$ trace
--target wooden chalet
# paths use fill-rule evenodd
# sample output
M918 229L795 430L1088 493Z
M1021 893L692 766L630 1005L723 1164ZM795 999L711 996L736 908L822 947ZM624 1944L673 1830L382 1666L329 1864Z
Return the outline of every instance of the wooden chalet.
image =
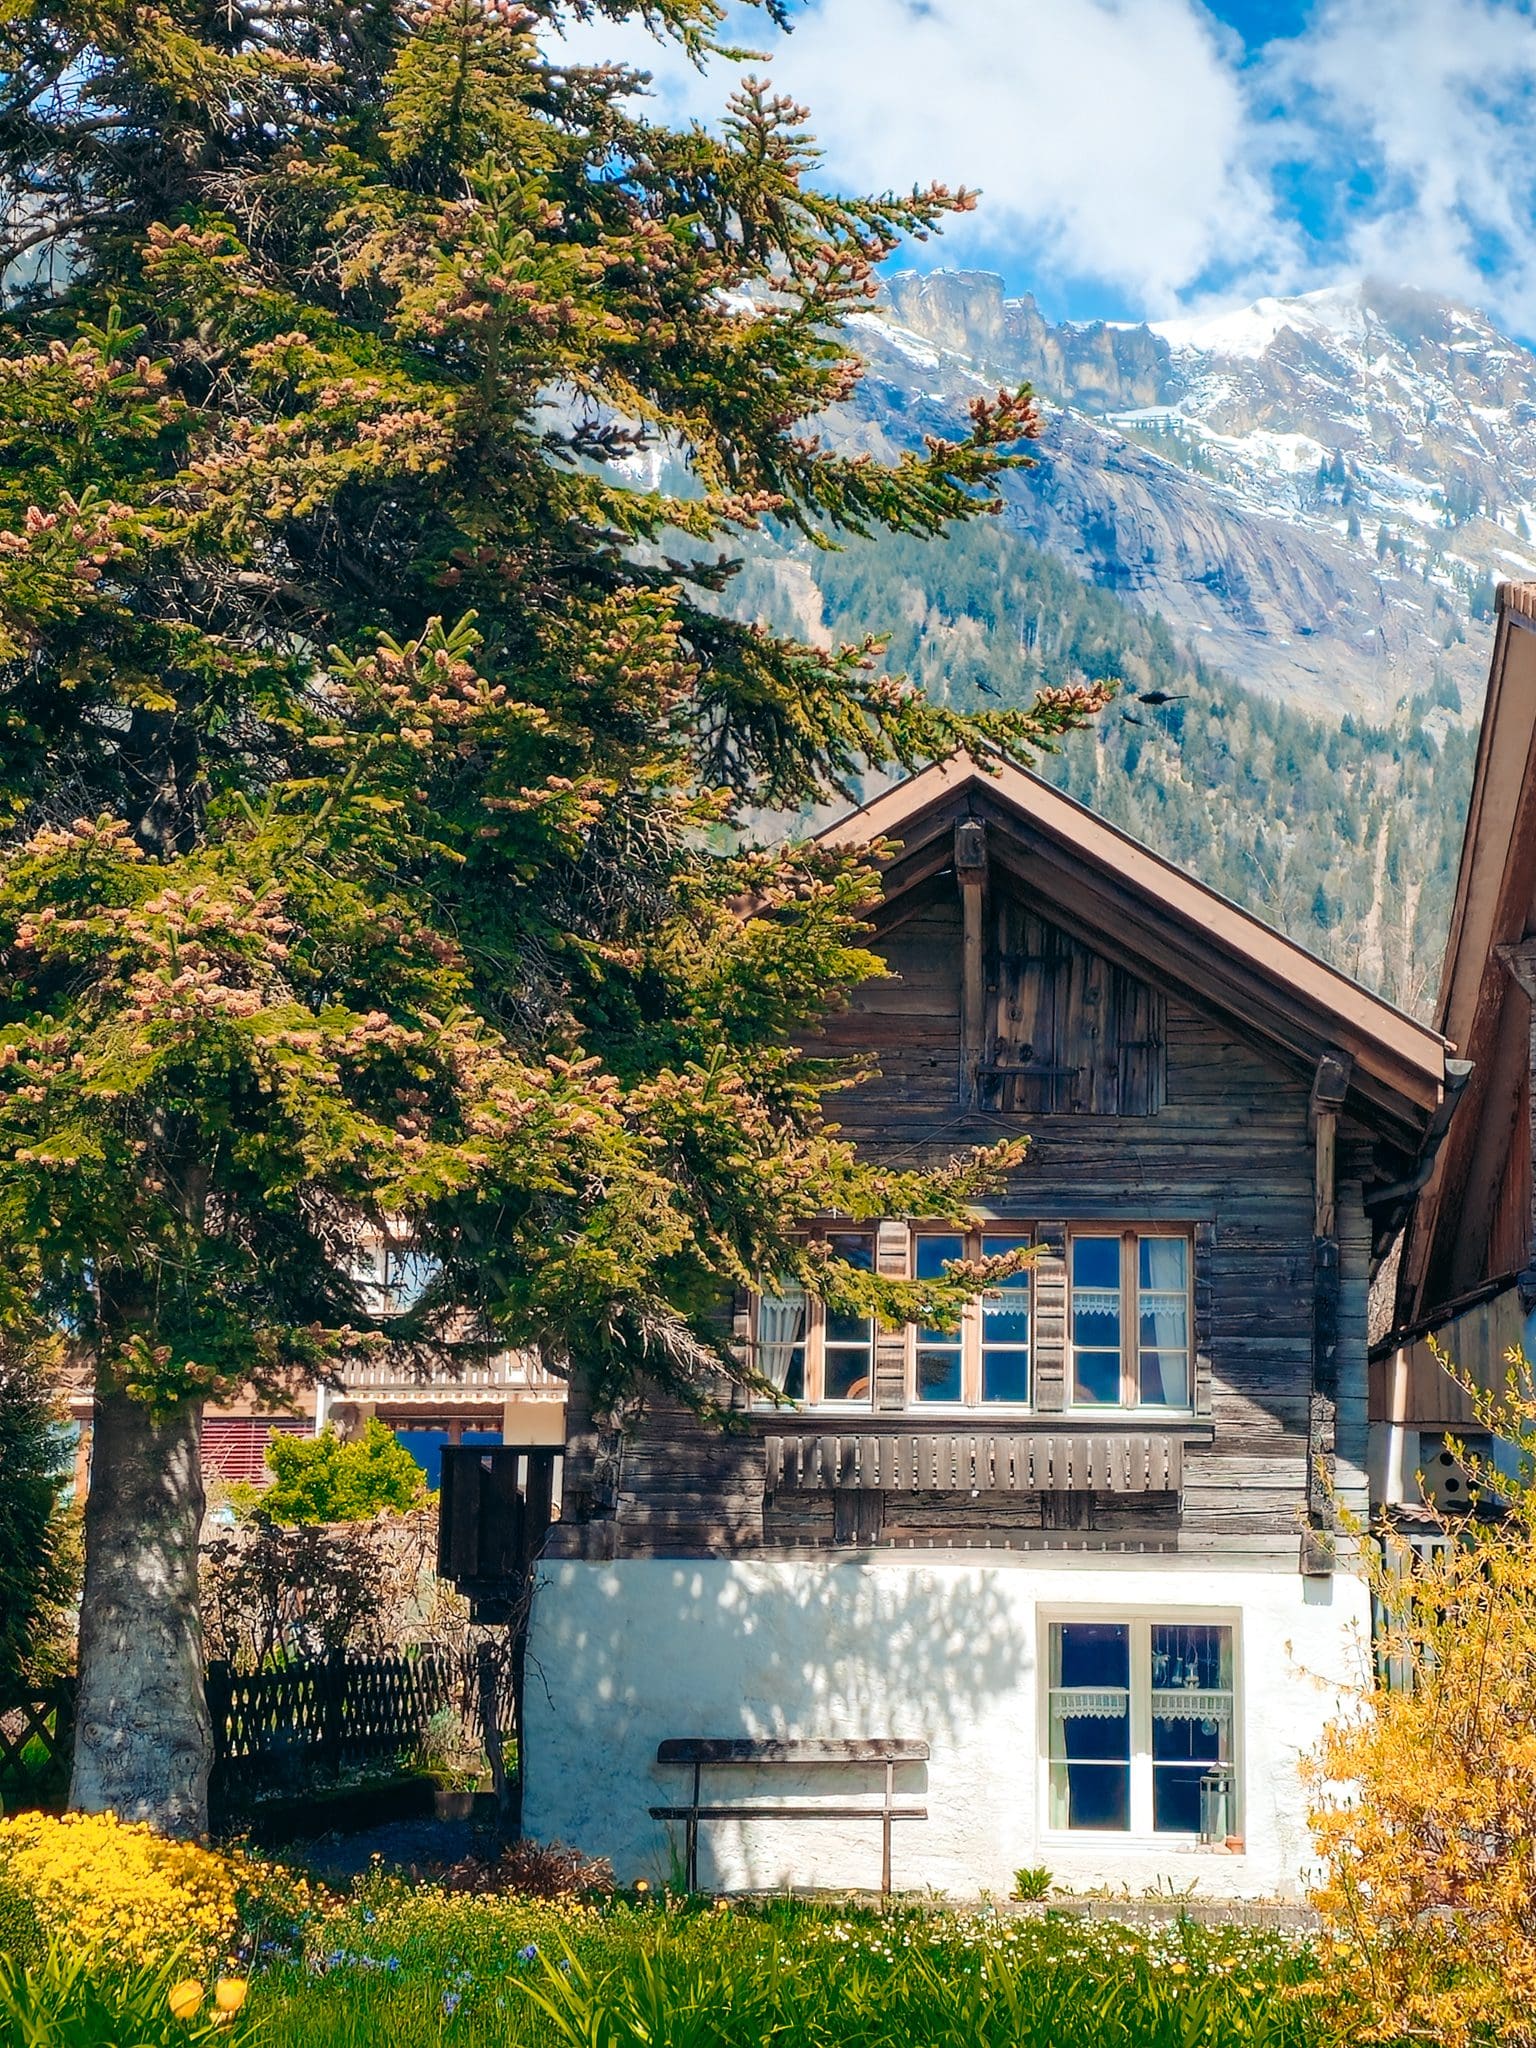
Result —
M622 1416L570 1411L562 1518L547 1544L529 1649L527 1826L612 1856L624 1875L666 1870L670 1838L719 1885L871 1882L875 1834L858 1826L860 1773L884 1773L884 1801L921 1796L894 1838L895 1883L1006 1891L1018 1866L1043 1863L1069 1883L1200 1882L1202 1890L1265 1895L1295 1887L1308 1850L1297 1764L1368 1655L1369 1602L1334 1529L1334 1497L1366 1507L1368 1299L1373 1276L1443 1140L1460 1076L1444 1041L1016 765L958 759L918 774L831 828L829 841L895 840L872 944L892 969L826 1023L826 1050L876 1059L881 1075L839 1099L839 1121L872 1158L915 1165L1025 1130L1031 1146L1001 1194L953 1223L824 1220L841 1253L890 1275L937 1273L948 1260L1030 1244L1033 1264L972 1308L959 1331L882 1330L770 1285L742 1311L738 1333L780 1398L737 1404L724 1432L655 1397Z
M1436 1345L1481 1386L1503 1386L1509 1350L1522 1343L1536 1299L1536 869L1536 583L1506 583L1497 592L1495 643L1437 1012L1438 1027L1471 1065L1463 1099L1443 1146L1427 1165L1404 1235L1390 1327L1373 1349L1370 1369L1376 1497L1388 1504L1413 1502L1425 1486L1445 1505L1465 1501L1467 1481L1447 1440L1477 1436L1471 1401L1434 1356Z

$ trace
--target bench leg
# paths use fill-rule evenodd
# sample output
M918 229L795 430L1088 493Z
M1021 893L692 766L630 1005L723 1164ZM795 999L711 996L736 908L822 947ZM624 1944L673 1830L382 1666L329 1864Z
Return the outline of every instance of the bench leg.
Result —
M692 1809L686 1826L686 1881L690 1895L698 1890L698 1810L701 1798L701 1765L696 1762L693 1768Z
M885 1764L884 1804L882 1818L882 1873L881 1890L883 1896L889 1896L892 1889L892 1808L894 1788L894 1764L888 1758Z

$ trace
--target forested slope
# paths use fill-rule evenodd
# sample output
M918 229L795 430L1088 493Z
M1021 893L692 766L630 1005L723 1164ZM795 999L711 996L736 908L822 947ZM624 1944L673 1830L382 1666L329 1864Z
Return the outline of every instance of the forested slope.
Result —
M1205 665L1178 643L1159 617L1138 611L998 525L961 530L937 545L902 539L856 543L837 553L770 547L746 564L728 600L738 613L852 640L874 628L890 633L889 665L914 677L929 694L966 706L1021 699L1041 685L1087 676L1121 678L1122 693L1096 730L1076 737L1043 770L1052 781L1241 904L1410 1010L1425 1016L1433 1007L1475 749L1476 731L1460 721L1456 686L1442 670L1383 727L1347 716L1338 724L1292 709Z

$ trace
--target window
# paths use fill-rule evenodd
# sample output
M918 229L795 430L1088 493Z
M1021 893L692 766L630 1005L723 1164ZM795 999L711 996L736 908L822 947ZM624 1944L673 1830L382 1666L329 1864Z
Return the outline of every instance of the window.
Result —
M1189 1287L1190 1283L1190 1240L1184 1233L1084 1229L1071 1234L1069 1244L1071 1383L1073 1405L1184 1408L1190 1405Z
M349 1264L352 1275L359 1283L368 1311L379 1316L401 1314L413 1308L441 1270L440 1262L432 1255L413 1247L409 1242L382 1238L361 1244Z
M1234 1630L1225 1623L1141 1620L1050 1623L1047 1747L1049 1825L1064 1830L1180 1835L1219 1840L1238 1831L1234 1763Z
M1192 1404L1191 1288L1193 1263L1191 1234L1185 1229L1084 1224L1069 1230L1066 1250L1068 1293L1065 1370L1070 1408L1187 1412ZM1027 1265L969 1305L955 1329L913 1325L907 1333L907 1410L1030 1408L1035 1398L1033 1279ZM873 1406L876 1329L872 1318L831 1311L787 1280L755 1299L751 1336L757 1369L785 1398L810 1406ZM965 1230L919 1227L912 1232L909 1273L917 1279L937 1279L951 1263L1001 1256L1033 1246L1033 1230L1016 1222ZM828 1229L825 1234L839 1258L864 1270L873 1270L875 1237L872 1230Z
M754 1354L758 1371L789 1399L813 1404L872 1405L874 1368L874 1319L834 1311L808 1296L798 1284L785 1282L757 1298L754 1321ZM874 1269L874 1239L870 1233L829 1231L826 1235L835 1255L848 1264L866 1271Z
M1030 1401L1030 1276L1027 1268L993 1285L980 1300L968 1307L958 1328L948 1331L918 1327L913 1336L913 1392L916 1403L972 1406L1004 1403L1024 1405ZM940 1278L947 1264L964 1259L992 1258L1031 1246L1032 1237L1015 1229L952 1233L920 1232L915 1239L913 1269L916 1278Z

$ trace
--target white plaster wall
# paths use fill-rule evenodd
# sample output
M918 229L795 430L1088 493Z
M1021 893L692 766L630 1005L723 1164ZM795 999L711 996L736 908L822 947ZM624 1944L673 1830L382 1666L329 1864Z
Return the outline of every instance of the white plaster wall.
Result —
M893 1875L898 1888L936 1887L958 1898L1009 1891L1016 1868L1042 1863L1071 1887L1198 1883L1201 1896L1293 1895L1305 1880L1310 1853L1298 1764L1368 1659L1368 1596L1360 1580L1132 1563L1105 1568L1075 1560L862 1557L807 1561L754 1560L562 1562L544 1568L534 1608L527 1677L525 1824L532 1835L610 1857L622 1881L669 1872L668 1830L647 1809L685 1800L689 1772L655 1764L657 1743L677 1736L922 1737L931 1744L931 1763L898 1772L898 1798L927 1804L929 1819L896 1826ZM1096 1610L1102 1616L1230 1620L1238 1626L1238 1751L1245 1847L1239 1854L1130 1837L1056 1833L1045 1826L1040 1650L1048 1620ZM706 1822L701 1830L700 1882L718 1888L874 1886L879 1880L878 1822ZM879 1792L877 1772L705 1772L705 1798L848 1797Z

